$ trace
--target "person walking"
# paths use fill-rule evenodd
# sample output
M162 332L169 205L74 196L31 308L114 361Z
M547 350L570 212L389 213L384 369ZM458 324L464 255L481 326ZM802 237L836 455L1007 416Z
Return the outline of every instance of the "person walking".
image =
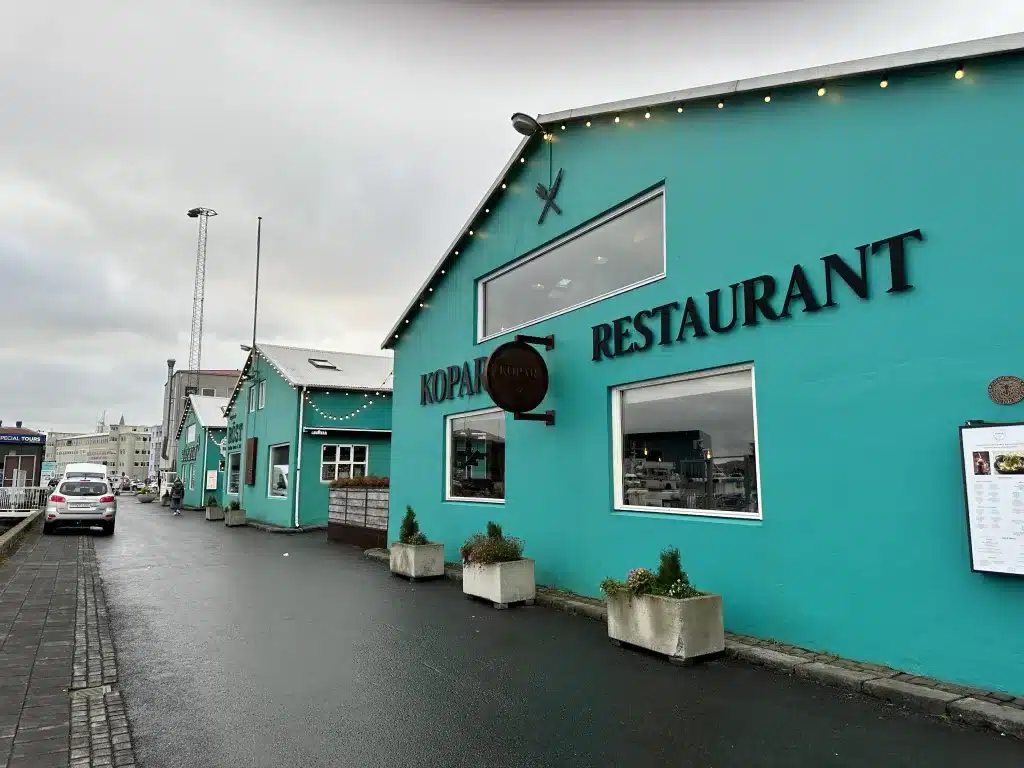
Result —
M174 516L181 516L181 507L184 494L184 487L180 478L176 478L170 490L170 505Z

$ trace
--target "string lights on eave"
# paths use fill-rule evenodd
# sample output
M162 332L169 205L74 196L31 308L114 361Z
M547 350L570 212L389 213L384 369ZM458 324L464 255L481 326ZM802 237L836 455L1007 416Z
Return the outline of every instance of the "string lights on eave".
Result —
M497 204L496 198L506 191L516 170L523 170L527 164L528 146L521 155L510 161L507 173L479 209L478 214L466 226L455 245L442 262L436 278L426 286L403 318L400 328L407 328L417 312L430 309L429 299L440 281L451 269L467 239L475 239L478 235L481 218L491 212ZM630 114L618 112L588 117L584 119L562 121L545 128L536 135L545 143L556 142L555 127L562 133L575 126L581 126L589 129L606 121L613 125L631 125ZM687 103L666 103L654 106L640 107L644 111L633 113L645 120L653 120L661 110L673 109L681 116ZM828 96L830 81L812 84L813 91L819 97ZM878 86L886 90L890 83L890 72L878 73ZM965 78L965 62L958 62L952 77L958 81ZM764 91L760 94L764 104L774 104L777 94L769 91ZM725 108L727 100L721 96L709 101L720 110ZM402 335L395 331L387 346L393 346ZM694 103L710 103L706 98ZM800 85L785 89L795 91Z
M390 372L372 394L368 391L360 393L340 392L328 390L324 393L326 397L333 399L356 399L360 404L346 413L339 415L327 413L315 403L308 390L303 393L305 403L315 411L318 415L327 420L336 422L345 421L353 418L373 404L375 400L385 400L389 394L383 389L394 372Z

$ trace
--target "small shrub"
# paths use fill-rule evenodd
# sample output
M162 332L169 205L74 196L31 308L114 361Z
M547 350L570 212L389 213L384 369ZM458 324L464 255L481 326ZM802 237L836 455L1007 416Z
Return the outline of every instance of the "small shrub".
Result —
M217 499L214 495L210 495L207 499L207 507L217 507L218 505Z
M233 500L228 504L228 509L232 511L236 511L240 510L240 504L237 500Z
M336 479L330 483L330 488L345 488L352 487L375 488L389 488L389 477L385 476L380 476L366 475L366 476Z
M150 488L143 486L137 490L137 495L142 496L147 495L151 493Z
M520 539L505 536L499 524L490 521L487 525L487 534L475 533L470 536L460 549L461 558L464 564L474 563L485 564L516 561L522 559L524 544Z
M399 542L403 544L412 545L423 545L429 543L425 535L421 532L413 510L411 505L407 505L407 509L400 528Z
M663 596L678 599L686 599L704 594L693 587L690 583L686 572L682 570L678 548L667 548L661 552L658 570L656 574L645 568L637 568L630 571L625 581L609 578L602 580L599 588L608 596L624 594L632 596L638 596L647 594Z

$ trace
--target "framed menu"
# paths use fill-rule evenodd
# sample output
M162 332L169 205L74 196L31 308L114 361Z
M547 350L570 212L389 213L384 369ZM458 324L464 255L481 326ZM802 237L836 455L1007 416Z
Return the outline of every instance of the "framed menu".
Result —
M964 425L960 427L960 437L971 564L972 571L1024 576L1024 423Z

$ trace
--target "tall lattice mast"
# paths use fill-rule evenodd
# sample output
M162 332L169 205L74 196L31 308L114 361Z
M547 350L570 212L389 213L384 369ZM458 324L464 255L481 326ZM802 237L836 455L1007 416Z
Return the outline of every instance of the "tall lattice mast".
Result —
M209 218L218 214L211 208L196 207L186 212L189 217L199 219L199 227L195 273L192 318L188 370L184 395L199 392L199 373L201 362L205 283L207 232Z

